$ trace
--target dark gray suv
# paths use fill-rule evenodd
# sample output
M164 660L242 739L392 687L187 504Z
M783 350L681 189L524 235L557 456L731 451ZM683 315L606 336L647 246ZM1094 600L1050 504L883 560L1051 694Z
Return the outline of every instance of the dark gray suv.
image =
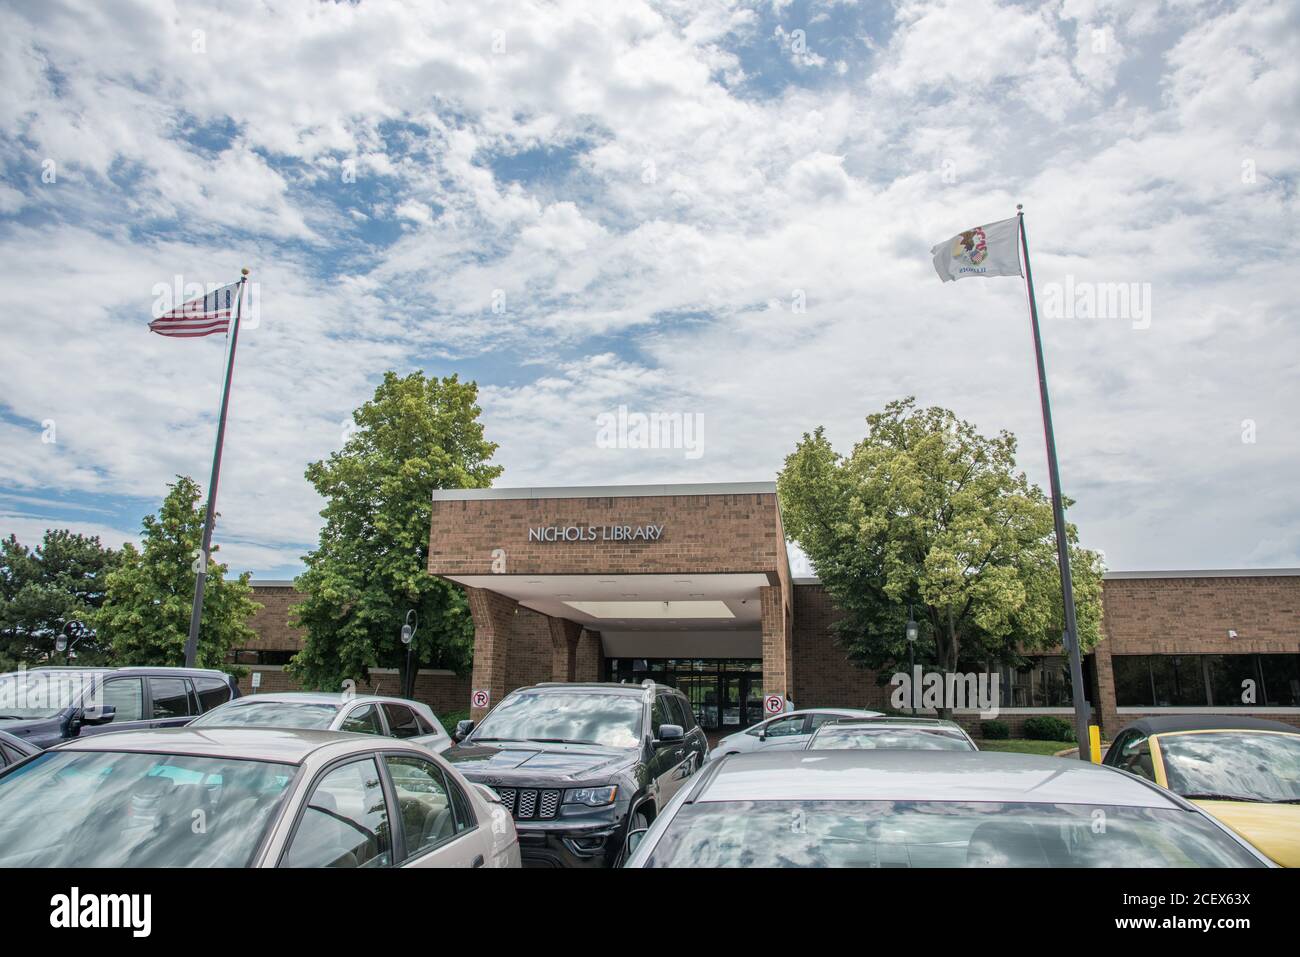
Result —
M616 865L628 830L646 827L704 762L708 743L685 696L674 688L648 682L642 685L555 683L521 688L506 696L478 725L465 720L456 727L457 744L442 755L470 780L491 787L514 816L523 866L599 867Z
M97 668L43 668L0 674L0 729L42 750L77 736L113 731L182 726L201 714L240 695L234 678L219 670L153 667Z

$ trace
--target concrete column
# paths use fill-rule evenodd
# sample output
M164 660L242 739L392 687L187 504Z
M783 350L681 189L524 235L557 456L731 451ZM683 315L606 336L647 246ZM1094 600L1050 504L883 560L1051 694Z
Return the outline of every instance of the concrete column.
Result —
M490 708L496 705L507 692L506 681L510 627L518 607L516 601L487 589L466 587L466 593L475 628L471 690L484 689L490 693L489 708L471 708L471 718L476 721L481 720Z
M552 645L552 680L559 682L573 682L577 680L577 663L579 642L583 628L578 624L565 618L549 617L548 621Z
M793 691L792 642L792 623L791 610L786 602L783 588L779 585L760 587L762 623L763 675L763 689L765 694L777 693L789 698ZM796 707L811 703L796 702Z

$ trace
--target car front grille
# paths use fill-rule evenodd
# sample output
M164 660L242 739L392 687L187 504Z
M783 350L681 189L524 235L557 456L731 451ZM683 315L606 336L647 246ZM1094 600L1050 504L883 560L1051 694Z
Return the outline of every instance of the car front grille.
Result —
M561 791L557 789L541 789L494 787L493 789L516 820L542 820L555 818L560 805Z

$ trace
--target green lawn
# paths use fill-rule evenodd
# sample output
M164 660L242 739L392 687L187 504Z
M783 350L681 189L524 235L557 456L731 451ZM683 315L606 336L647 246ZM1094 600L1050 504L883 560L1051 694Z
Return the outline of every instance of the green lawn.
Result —
M1063 742L1015 739L1001 740L981 739L976 742L981 751L993 751L1048 755L1052 755L1059 751L1076 746L1071 742Z

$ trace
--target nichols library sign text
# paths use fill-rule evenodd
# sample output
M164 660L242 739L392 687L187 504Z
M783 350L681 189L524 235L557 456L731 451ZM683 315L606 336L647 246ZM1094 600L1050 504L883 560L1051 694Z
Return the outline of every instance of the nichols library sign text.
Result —
M657 541L661 539L664 528L663 524L651 525L578 525L562 526L558 525L530 527L528 531L528 542L599 542Z

